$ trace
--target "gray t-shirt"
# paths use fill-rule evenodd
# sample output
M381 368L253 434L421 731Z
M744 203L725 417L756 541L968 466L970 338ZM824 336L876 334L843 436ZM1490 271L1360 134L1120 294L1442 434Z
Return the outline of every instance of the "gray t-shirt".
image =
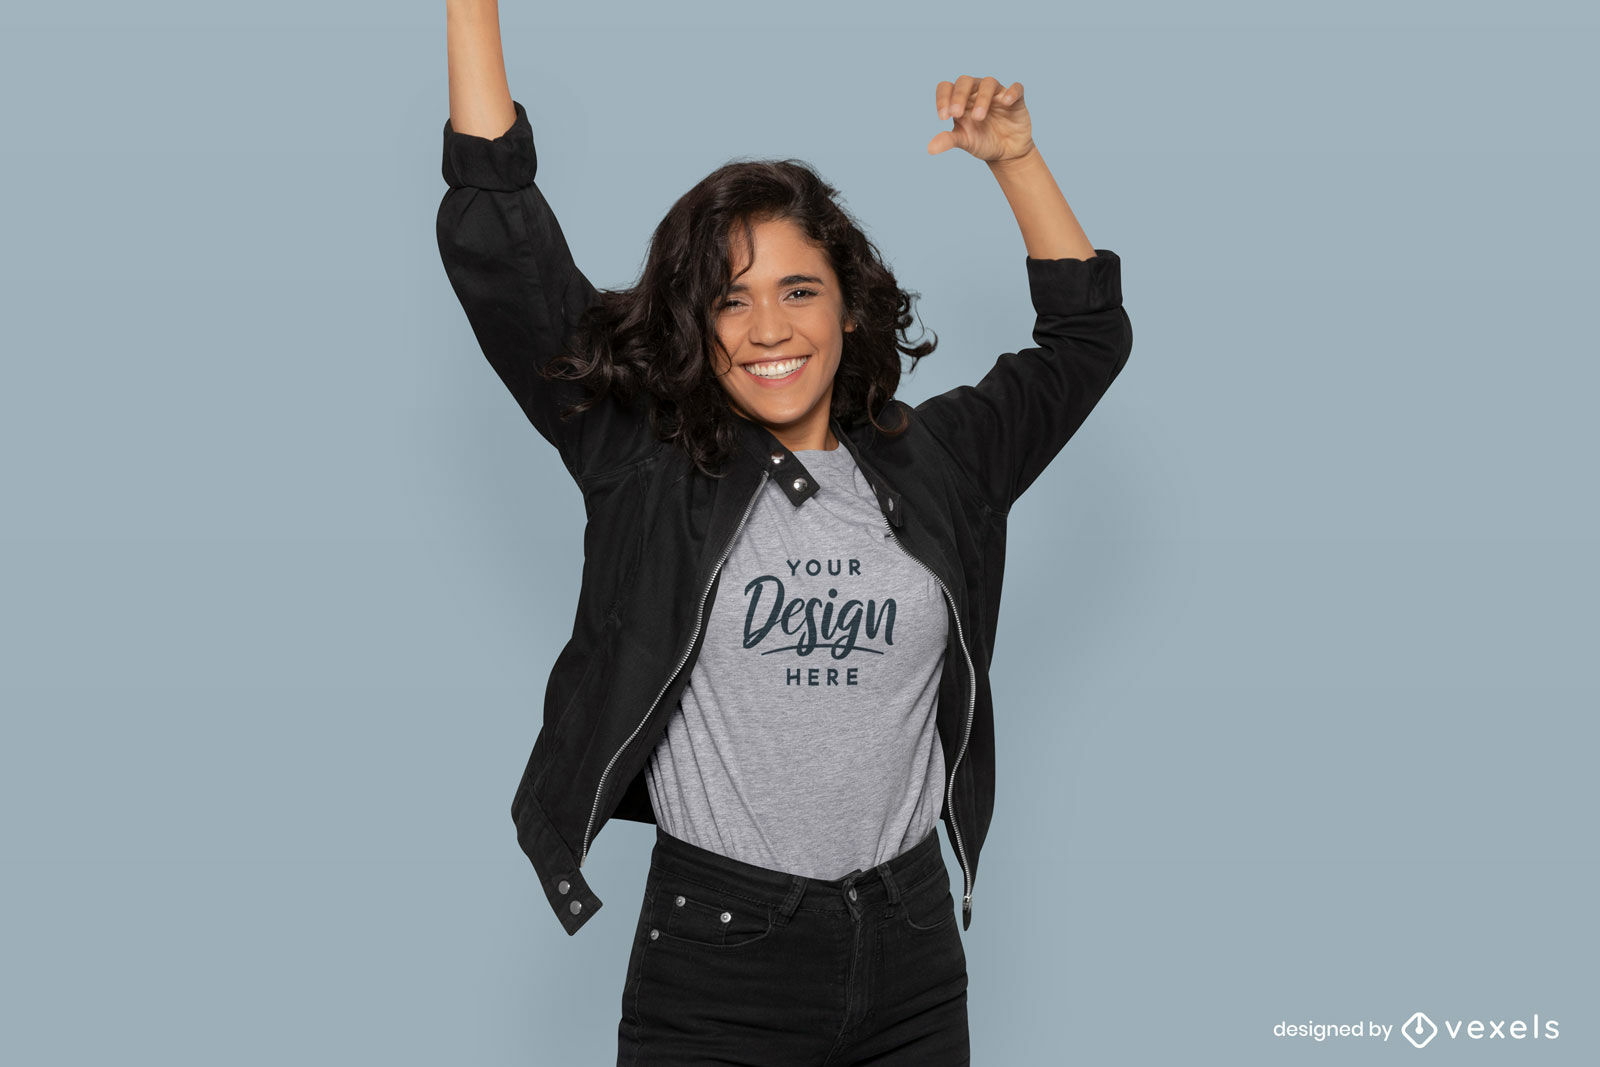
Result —
M829 880L890 859L923 840L942 809L944 762L936 725L936 701L949 627L946 603L934 578L890 537L873 492L846 447L794 452L818 486L798 507L771 481L755 504L722 569L698 660L648 766L647 786L657 820L664 831L708 850L763 867Z

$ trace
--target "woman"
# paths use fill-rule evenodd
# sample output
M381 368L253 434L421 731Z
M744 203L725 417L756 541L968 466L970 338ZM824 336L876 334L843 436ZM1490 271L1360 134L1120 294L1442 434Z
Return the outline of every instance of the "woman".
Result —
M658 825L622 996L618 1064L968 1063L965 957L935 822L944 819L963 874L963 930L971 924L973 883L994 797L993 712L988 681L1003 569L1006 512L1074 433L1125 363L1132 345L1115 253L1090 245L1034 145L1021 84L966 76L936 86L936 110L954 123L928 144L931 154L957 147L988 164L1022 229L1037 346L1003 354L982 379L912 407L894 399L902 353L916 361L935 347L905 340L912 300L815 172L797 161L729 163L680 198L657 229L638 286L599 293L576 267L536 175L532 125L505 83L495 2L449 0L450 121L446 122L438 238L443 263L486 357L581 488L587 515L583 577L573 635L551 671L541 728L511 809L521 843L563 928L574 934L601 906L580 871L596 834L613 817Z

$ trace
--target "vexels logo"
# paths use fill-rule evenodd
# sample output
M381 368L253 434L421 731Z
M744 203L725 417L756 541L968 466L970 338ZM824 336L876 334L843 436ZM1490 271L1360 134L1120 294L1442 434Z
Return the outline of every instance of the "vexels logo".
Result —
M1518 1041L1530 1039L1552 1041L1560 1037L1559 1020L1533 1014L1531 1024L1523 1019L1446 1019L1438 1025L1425 1012L1417 1011L1398 1026L1399 1031L1412 1046L1419 1049L1426 1047L1437 1037L1447 1041L1456 1039ZM1351 1022L1291 1022L1283 1019L1273 1027L1273 1036L1291 1038L1306 1037L1319 1042L1334 1039L1352 1038L1388 1042L1394 1034L1397 1025L1370 1018L1359 1018Z
M1559 1038L1559 1022L1555 1019L1545 1019L1542 1025L1538 1014L1534 1014L1531 1025L1521 1019L1479 1020L1445 1020L1444 1029L1450 1039L1464 1036L1472 1040L1493 1039L1507 1039L1520 1040L1528 1038L1553 1040ZM1413 1046L1419 1048L1425 1047L1439 1032L1440 1028L1424 1013L1418 1010L1402 1025L1402 1033Z
M1424 1047L1437 1035L1438 1027L1426 1014L1419 1011L1412 1015L1402 1027L1402 1031L1407 1040L1414 1046L1418 1048Z

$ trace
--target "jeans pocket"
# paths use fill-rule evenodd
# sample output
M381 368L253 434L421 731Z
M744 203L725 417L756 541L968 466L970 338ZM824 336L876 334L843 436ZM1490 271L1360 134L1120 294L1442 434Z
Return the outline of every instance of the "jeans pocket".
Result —
M903 895L900 910L904 925L917 932L930 932L943 929L954 921L955 915L953 894L950 887L948 873L942 869Z
M762 940L772 931L773 921L772 907L707 886L670 876L662 876L656 891L650 937L720 949L734 949Z

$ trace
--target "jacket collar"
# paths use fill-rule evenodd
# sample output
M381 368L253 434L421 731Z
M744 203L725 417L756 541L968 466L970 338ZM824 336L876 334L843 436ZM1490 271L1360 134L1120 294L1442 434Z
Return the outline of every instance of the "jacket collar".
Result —
M746 455L771 475L794 506L799 507L817 491L817 483L797 456L779 441L765 425L740 417L738 421L741 429L740 445ZM902 526L903 501L899 494L891 490L866 457L873 438L871 423L860 420L845 423L830 413L830 428L842 447L848 448L877 494L881 510L895 527Z

